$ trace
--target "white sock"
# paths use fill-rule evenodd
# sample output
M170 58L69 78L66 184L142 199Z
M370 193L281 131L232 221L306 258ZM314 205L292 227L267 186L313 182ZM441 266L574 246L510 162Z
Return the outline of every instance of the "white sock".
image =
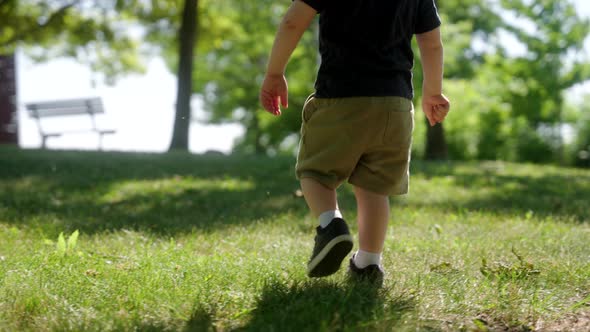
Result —
M342 213L338 210L332 210L330 211L326 211L320 214L319 218L319 222L322 229L323 228L327 227L334 218L342 218Z
M358 250L354 255L353 261L355 266L360 269L362 269L370 265L381 265L381 253L373 253L361 250Z

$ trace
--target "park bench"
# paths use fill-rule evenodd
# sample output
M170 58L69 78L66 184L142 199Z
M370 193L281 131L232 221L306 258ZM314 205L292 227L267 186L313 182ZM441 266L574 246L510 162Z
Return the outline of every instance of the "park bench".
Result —
M84 99L77 99L43 102L26 103L26 107L30 116L36 120L39 132L42 139L42 148L46 148L46 143L48 138L62 136L63 134L74 133L92 132L98 134L99 142L98 148L102 150L102 143L104 135L114 134L117 130L101 128L97 125L96 114L104 114L103 104L100 98L86 98ZM90 121L89 125L82 128L80 126L71 128L56 130L54 125L49 131L43 123L42 119L50 117L67 117L70 116L84 117L88 116Z

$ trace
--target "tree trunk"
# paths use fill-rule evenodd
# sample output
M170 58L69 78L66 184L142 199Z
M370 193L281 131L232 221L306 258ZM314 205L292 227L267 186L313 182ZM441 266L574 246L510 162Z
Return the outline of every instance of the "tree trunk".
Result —
M0 55L0 144L18 144L17 108L16 105L16 76L15 59L14 55Z
M189 135L189 130L191 119L192 74L193 70L193 59L196 40L198 21L198 0L185 0L181 25L179 32L179 61L177 79L178 77L178 84L175 119L172 139L169 150L173 150L188 151Z
M426 118L427 128L427 135L425 153L425 160L444 160L448 159L448 150L445 138L443 124L436 124L435 126L431 127Z
M262 143L262 131L260 127L260 123L256 113L254 113L253 123L252 128L253 131L254 129L254 134L255 154L258 155L263 155L267 152Z
M442 124L438 124L433 127L430 126L425 116L424 118L426 122L427 129L427 133L425 151L425 160L443 160L448 158L448 150L445 138L444 129ZM441 10L441 1L435 1L440 12Z

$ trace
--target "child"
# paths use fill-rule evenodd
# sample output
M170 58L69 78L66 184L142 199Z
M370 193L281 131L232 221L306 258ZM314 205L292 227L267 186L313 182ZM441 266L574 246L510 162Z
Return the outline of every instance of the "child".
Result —
M413 125L413 93L412 78L413 56L411 41L415 34L422 58L424 78L422 107L431 126L443 121L450 108L449 101L442 93L443 49L440 34L440 20L433 0L295 0L281 22L271 54L265 78L260 91L260 102L266 110L275 115L281 115L280 107L288 107L288 89L284 73L289 57L316 14L320 14L320 39L319 48L322 60L315 85L317 91L309 97L303 109L300 148L296 169L306 201L313 215L319 219L313 252L307 270L309 277L322 277L334 274L353 247L353 239L338 207L336 189L345 179L354 186L358 214L359 250L350 258L349 271L351 276L381 283L384 276L381 259L389 216L389 195L402 195L408 193L409 167Z

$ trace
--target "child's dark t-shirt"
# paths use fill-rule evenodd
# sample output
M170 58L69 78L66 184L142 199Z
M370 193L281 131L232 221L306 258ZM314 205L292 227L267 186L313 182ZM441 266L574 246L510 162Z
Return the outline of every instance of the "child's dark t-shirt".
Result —
M396 96L413 99L412 72L414 56L411 46L413 35L430 31L440 26L441 22L433 0L301 0L320 13L320 52L322 60L316 82L316 98L333 98L363 96Z

